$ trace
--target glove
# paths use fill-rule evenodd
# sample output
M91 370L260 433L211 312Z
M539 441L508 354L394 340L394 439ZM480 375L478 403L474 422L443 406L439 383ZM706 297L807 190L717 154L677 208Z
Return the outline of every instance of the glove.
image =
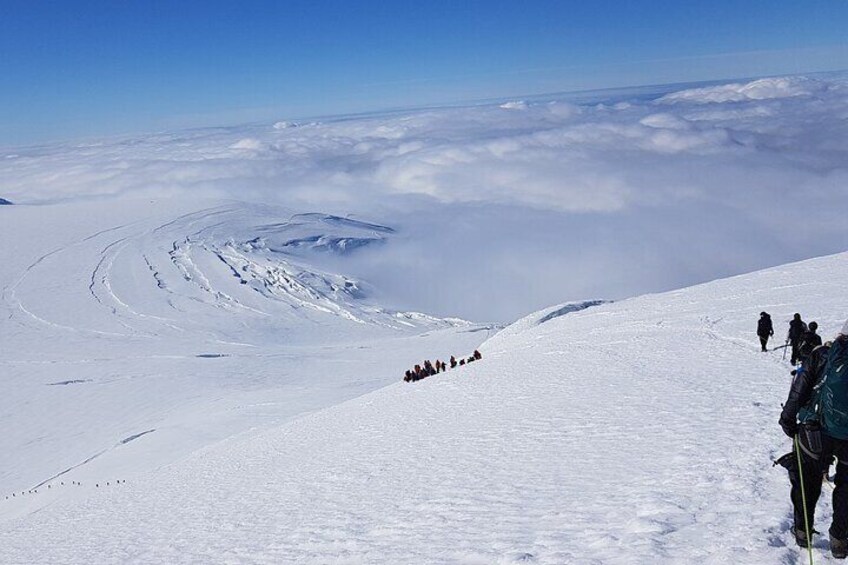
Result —
M793 438L798 434L799 428L798 424L794 421L783 420L781 419L779 423L783 431L788 437Z

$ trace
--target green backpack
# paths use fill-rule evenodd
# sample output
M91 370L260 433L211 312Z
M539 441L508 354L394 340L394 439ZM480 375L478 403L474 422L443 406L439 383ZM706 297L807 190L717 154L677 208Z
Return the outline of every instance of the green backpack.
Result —
M844 440L848 440L848 338L841 337L834 341L830 349L818 395L821 424L826 433L833 438Z

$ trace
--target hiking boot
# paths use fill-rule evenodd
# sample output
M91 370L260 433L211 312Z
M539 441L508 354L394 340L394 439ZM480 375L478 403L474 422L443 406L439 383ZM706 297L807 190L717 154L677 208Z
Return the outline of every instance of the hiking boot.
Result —
M839 539L832 536L830 538L830 545L832 554L834 558L841 559L845 559L848 555L848 541Z
M804 548L808 548L809 544L805 529L793 528L793 533L796 542L799 547Z

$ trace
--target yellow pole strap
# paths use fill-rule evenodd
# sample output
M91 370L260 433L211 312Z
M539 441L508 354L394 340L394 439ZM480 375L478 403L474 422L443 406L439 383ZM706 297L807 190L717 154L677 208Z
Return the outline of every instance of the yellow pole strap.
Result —
M800 448L799 436L797 433L794 438L795 448L797 458L802 497L807 544L809 553L810 565L813 565L812 540L807 508L807 503L804 484L804 480Z

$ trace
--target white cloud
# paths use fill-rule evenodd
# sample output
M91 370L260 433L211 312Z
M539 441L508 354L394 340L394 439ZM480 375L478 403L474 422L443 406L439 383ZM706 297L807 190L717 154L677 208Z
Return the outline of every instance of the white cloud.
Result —
M440 109L334 120L289 128L288 122L237 128L195 130L86 144L14 148L15 158L0 159L0 196L22 204L114 195L221 197L259 201L305 210L358 216L398 228L400 234L376 253L336 267L360 273L385 291L385 299L415 309L479 319L505 319L539 307L572 299L621 296L678 286L808 256L843 250L848 242L848 227L839 212L848 209L848 85L844 77L767 79L673 92L656 99L610 97L579 105L561 100L485 106Z
M774 99L812 95L824 89L824 83L804 77L780 77L759 79L748 83L734 83L708 87L685 90L669 94L660 99L660 103L675 103L679 102L698 103L718 103Z
M257 139L253 138L244 138L231 145L230 148L234 149L253 150L261 150L264 146L262 142Z
M687 120L673 114L664 112L664 113L651 114L641 119L639 123L649 127L662 129L683 130L691 130L692 126Z
M527 110L528 106L527 102L519 100L520 101L512 101L501 104L500 108L504 109L513 110Z

